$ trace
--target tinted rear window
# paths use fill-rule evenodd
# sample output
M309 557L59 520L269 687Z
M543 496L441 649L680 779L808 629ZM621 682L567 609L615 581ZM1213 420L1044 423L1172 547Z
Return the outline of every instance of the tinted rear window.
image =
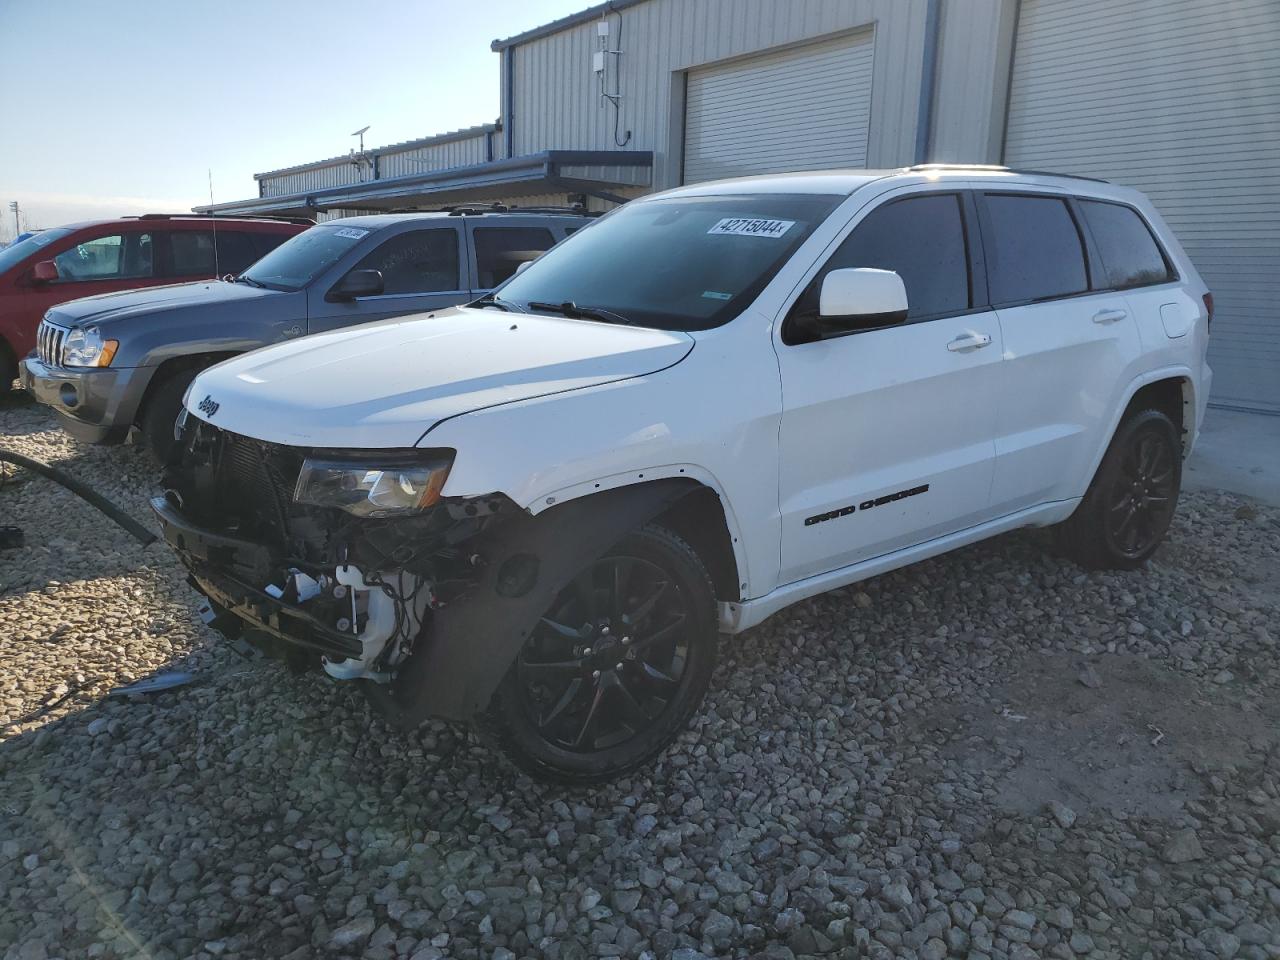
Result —
M1079 234L1066 202L1060 198L988 194L985 199L991 236L985 236L991 300L995 305L1040 300L1084 292L1088 285L1084 254Z
M535 259L554 244L555 240L549 229L540 227L517 227L495 228L475 227L474 234L477 264L477 286L483 290L497 286L513 275L521 264Z
M1080 205L1089 228L1089 232L1105 269L1105 284L1100 282L1094 285L1120 289L1166 282L1171 279L1169 268L1161 251L1145 222L1134 209L1118 204L1095 201L1081 201Z
M177 277L208 277L240 272L259 257L251 234L230 229L174 231L169 234L170 252L170 275Z

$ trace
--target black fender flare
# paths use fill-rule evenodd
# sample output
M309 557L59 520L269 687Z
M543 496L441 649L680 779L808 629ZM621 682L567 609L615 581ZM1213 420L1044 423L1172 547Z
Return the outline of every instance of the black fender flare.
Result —
M555 597L586 563L604 553L627 533L649 521L699 486L694 479L672 478L608 490L553 506L535 517L524 512L480 535L472 546L486 563L477 583L462 596L433 613L414 650L390 684L372 684L366 689L372 702L393 725L412 730L430 716L463 721L484 710L522 645Z

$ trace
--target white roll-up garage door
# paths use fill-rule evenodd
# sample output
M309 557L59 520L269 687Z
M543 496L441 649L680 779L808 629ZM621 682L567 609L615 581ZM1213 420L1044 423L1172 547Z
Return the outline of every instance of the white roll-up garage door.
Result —
M1225 4L1196 0L1023 0L1016 43L1005 157L1010 166L1063 171L1105 178L1146 191L1175 231L1215 295L1216 317L1211 336L1210 361L1215 370L1214 401L1280 412L1280 4L1273 0L1233 0Z
M866 164L874 42L870 29L849 35L688 72L683 177L686 183L763 173L861 166Z

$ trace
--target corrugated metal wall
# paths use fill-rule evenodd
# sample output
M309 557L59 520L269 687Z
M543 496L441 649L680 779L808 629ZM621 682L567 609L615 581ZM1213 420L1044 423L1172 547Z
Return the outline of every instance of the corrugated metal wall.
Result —
M1017 5L1015 0L943 0L940 44L936 82L931 143L928 159L934 162L973 163L996 163L1000 160L1004 107L1007 93L1013 30Z
M721 60L873 24L875 41L868 165L895 166L913 161L927 0L649 0L611 16L610 48L622 48L621 57L611 57L606 82L611 94L620 75L622 98L618 140L630 129L634 136L625 148L654 151L654 184L658 189L680 182L684 71ZM595 22L588 22L514 47L514 103L511 118L515 156L551 149L621 149L614 135L614 108L601 100L599 79L592 69L592 55L599 47Z
M278 175L262 176L260 182L263 197L276 197L308 192L362 182L372 178L367 164L360 168L350 160L344 159L302 170Z
M1218 401L1280 411L1280 4L1273 0L1235 0L1221 5L1189 0L1023 0L1015 52L1006 155L1009 164L1054 169L1102 177L1144 190L1175 230L1215 296L1217 313L1209 358L1215 369L1214 396Z
M373 180L373 154L378 154L378 179L385 179L486 162L487 156L486 140L495 134L490 130L481 129L462 137L443 136L435 142L410 142L401 149L397 144L368 151L359 167L351 158L337 158L301 168L259 175L263 197L279 197Z
M417 174L429 171L482 163L486 160L485 134L402 151L382 153L379 159L379 175L381 179Z

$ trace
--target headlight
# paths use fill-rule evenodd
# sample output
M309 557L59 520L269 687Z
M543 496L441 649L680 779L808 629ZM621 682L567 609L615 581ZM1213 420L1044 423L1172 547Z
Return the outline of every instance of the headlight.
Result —
M342 509L357 516L378 517L419 512L437 502L452 465L452 454L394 463L355 463L339 460L307 459L304 463L293 495L296 502Z
M102 338L98 328L75 328L68 335L64 343L63 356L64 365L74 367L105 367L110 364L118 348L118 341Z

